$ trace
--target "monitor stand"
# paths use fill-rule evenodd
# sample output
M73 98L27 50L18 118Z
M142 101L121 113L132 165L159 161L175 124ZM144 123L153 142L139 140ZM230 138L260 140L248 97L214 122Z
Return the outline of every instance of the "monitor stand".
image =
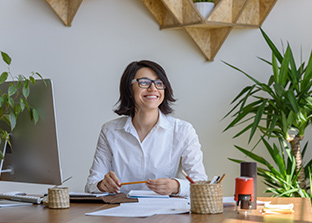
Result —
M9 166L8 165L8 169L2 170L3 166L3 164L5 156L8 143L7 140L5 140L3 150L3 159L1 160L0 169L0 176L1 178L1 174L4 173L9 173L13 174L14 172L13 168Z

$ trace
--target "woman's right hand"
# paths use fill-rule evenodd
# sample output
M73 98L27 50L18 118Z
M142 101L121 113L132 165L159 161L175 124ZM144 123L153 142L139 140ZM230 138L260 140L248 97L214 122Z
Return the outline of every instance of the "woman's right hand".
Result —
M97 184L97 186L100 191L112 193L119 193L120 188L121 184L115 173L112 170L105 175L104 179Z

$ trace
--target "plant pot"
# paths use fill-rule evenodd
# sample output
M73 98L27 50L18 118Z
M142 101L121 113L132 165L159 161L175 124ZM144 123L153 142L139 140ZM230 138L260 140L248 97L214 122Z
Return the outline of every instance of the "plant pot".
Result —
M200 13L205 20L213 9L215 4L212 2L198 2L194 3L197 9Z

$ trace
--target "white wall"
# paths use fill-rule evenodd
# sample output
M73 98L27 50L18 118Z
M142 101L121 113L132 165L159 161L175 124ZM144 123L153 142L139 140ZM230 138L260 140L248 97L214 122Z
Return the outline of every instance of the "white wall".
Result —
M266 81L271 72L268 66L256 58L258 56L270 59L270 52L258 29L241 29L232 31L215 58L214 62L207 62L192 40L181 30L160 30L152 16L140 0L84 0L74 19L71 27L65 27L45 1L31 0L1 0L0 5L0 50L8 53L13 59L11 71L16 74L37 71L47 78L53 79L54 83L62 165L64 178L74 176L71 180L65 184L72 191L83 191L89 168L91 164L100 128L103 123L117 117L112 110L119 96L118 91L119 79L126 65L133 60L149 59L158 62L166 69L177 99L174 116L191 122L196 129L202 145L206 170L210 177L218 174L227 173L224 183L224 195L231 196L234 190L234 178L239 176L239 165L230 162L227 158L243 158L241 154L234 149L233 144L246 145L247 136L236 140L231 139L238 128L222 134L222 131L231 119L221 120L231 107L229 103L242 88L250 83L244 76L225 65L221 60L226 61L251 73L261 80ZM280 0L274 7L262 26L275 43L280 47L280 40L289 41L298 60L301 46L305 61L312 47L312 30L310 26L312 19L311 11L312 0L301 0L300 4L292 0ZM1 191L20 190L30 193L44 193L51 186L1 182ZM263 184L259 181L259 195L264 189ZM310 129L306 134L306 138L312 138ZM1 73L6 68L1 65Z

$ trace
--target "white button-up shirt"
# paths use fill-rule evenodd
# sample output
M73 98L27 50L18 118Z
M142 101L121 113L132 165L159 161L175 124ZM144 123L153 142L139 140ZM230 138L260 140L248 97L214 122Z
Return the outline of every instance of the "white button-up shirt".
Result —
M109 171L114 171L119 180L122 182L143 181L148 179L169 178L174 178L179 181L180 185L179 196L187 196L189 193L189 182L185 179L181 173L181 167L194 180L208 180L203 163L203 157L198 137L194 129L190 123L163 114L159 112L159 119L157 123L142 142L140 140L136 130L133 125L131 117L121 117L104 124L101 130L96 150L87 183L85 188L86 192L99 192L97 185ZM126 193L131 189L148 190L146 184L134 184L130 185L123 185L119 191Z

